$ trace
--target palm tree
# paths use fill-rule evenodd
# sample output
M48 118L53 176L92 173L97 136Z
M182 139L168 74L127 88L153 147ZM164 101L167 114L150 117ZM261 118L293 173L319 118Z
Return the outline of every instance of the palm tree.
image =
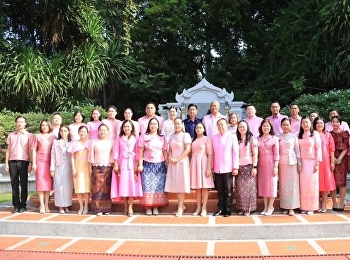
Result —
M51 90L51 80L50 80L47 61L43 55L30 46L24 46L22 45L7 54L5 61L6 63L4 67L3 76L4 90L19 96L21 104L20 105L20 112L26 112L28 105L27 101L29 97L33 97L40 103L43 99Z

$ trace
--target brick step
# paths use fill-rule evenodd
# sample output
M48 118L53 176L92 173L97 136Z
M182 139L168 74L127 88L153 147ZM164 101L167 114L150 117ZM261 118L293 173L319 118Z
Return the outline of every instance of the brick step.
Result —
M170 203L166 206L159 208L160 214L171 214L177 210L177 203L176 194L167 194ZM185 214L189 214L193 213L196 209L195 191L191 191L191 194L186 194L185 201L186 211L185 209ZM216 212L217 208L217 195L215 190L210 190L207 208L208 213ZM112 212L123 213L124 207L123 201L118 201L112 200ZM139 204L139 200L134 200L134 204L133 208L135 213L144 213L146 209ZM35 194L30 197L29 202L31 206L38 208L39 206L39 199L37 194ZM79 207L79 204L76 196L73 196L73 205L69 208L73 211L78 211ZM257 210L258 212L263 210L263 199L258 197L257 206ZM279 198L276 198L274 204L275 212L280 212L281 210L279 204ZM50 199L49 205L50 209L56 209L53 198ZM332 202L331 198L327 198L327 208L332 208ZM233 201L232 213L237 211L235 206L236 202L234 198Z

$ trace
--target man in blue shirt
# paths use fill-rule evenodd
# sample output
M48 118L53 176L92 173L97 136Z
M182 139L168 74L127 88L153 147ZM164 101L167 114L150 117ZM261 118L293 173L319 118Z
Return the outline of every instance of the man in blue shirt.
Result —
M203 120L199 119L196 117L198 112L197 107L198 106L192 103L188 105L188 112L187 119L184 120L185 132L188 132L190 135L193 140L196 125L202 121Z

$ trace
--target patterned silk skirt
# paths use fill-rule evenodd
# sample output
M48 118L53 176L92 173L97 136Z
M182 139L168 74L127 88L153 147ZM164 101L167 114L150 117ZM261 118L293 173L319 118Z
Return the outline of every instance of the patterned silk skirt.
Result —
M239 166L239 170L235 180L236 202L236 208L240 211L248 212L255 211L257 207L257 192L256 177L252 177L251 175L253 164L248 164L250 165Z
M143 166L144 170L141 174L141 179L143 194L143 196L140 201L140 205L141 205L147 208L166 206L169 203L167 198L164 193L164 189L166 177L166 167L164 162L156 163L151 163L144 160Z
M110 195L111 187L112 168L109 166L92 166L92 183L91 206L91 211L95 213L101 212L103 213L107 213L111 212L111 199Z

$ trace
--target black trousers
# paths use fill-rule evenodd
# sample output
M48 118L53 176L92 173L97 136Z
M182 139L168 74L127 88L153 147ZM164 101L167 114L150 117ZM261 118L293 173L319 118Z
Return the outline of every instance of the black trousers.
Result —
M12 203L15 208L25 208L28 195L28 169L29 163L28 161L16 160L10 160L9 163L9 168L12 190Z
M231 172L227 173L214 173L215 175L215 186L217 190L218 198L218 205L220 210L225 213L231 213L233 194L233 177Z

